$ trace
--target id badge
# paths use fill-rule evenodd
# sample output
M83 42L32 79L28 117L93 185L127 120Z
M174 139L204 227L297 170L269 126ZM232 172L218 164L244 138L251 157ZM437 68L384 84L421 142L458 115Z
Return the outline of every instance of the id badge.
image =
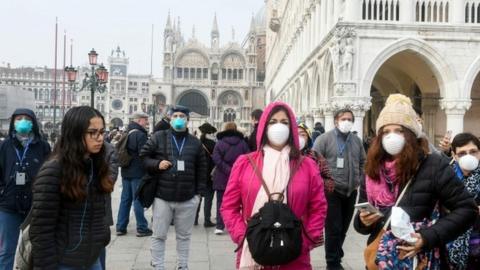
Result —
M181 172L185 171L185 162L182 160L177 160L177 171L183 171Z
M344 158L337 158L337 166L335 167L342 169L344 168Z
M26 176L24 172L17 172L16 175L16 185L25 185L26 181Z

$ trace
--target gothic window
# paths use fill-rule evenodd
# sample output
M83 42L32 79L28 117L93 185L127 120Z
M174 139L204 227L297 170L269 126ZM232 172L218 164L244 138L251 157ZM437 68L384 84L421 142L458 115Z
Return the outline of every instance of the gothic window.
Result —
M233 80L237 80L238 79L237 76L237 69L234 69L233 72Z
M202 79L202 69L201 68L197 68L196 70L197 74L196 72L196 78L197 80Z
M189 70L190 69L186 68L184 70L184 77L185 79L189 79L190 77L189 78L190 74L189 76Z
M203 79L207 79L208 77L208 68L203 68Z
M235 110L231 109L228 109L224 111L224 122L234 122L236 118L236 114Z
M233 70L229 69L228 70L227 80L232 80L232 71Z
M226 69L222 69L222 79L225 80L226 78Z
M190 68L190 79L195 79L195 68Z
M243 80L243 69L240 69L239 72L239 76L238 74L239 80Z

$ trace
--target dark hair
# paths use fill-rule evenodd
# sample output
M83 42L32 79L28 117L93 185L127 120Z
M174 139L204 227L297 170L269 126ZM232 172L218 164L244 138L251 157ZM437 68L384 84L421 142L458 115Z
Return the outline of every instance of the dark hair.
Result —
M417 106L413 106L413 108L417 115L421 117L423 116L423 112L421 108L422 107Z
M267 144L268 140L267 132L268 126L268 124L273 115L281 111L285 112L287 115L289 119L289 124L290 134L287 143L290 147L291 148L290 153L290 157L293 159L298 159L301 153L300 152L295 146L292 129L292 124L290 120L290 119L295 118L290 116L288 111L285 107L281 106L275 106L271 111L267 118L266 117L265 127L263 131L261 142L261 146L263 146ZM261 149L261 147L258 148Z
M263 112L261 109L256 109L252 111L251 116L254 120L259 121Z
M86 198L86 193L85 186L88 180L85 172L89 169L85 161L85 156L88 152L84 141L84 137L89 126L91 118L100 117L105 127L105 120L101 113L96 109L86 106L81 106L70 109L65 115L62 122L61 135L55 146L53 158L58 160L62 168L61 189L61 193L73 200L79 201ZM110 193L113 189L113 184L109 177L109 167L106 161L105 151L105 147L102 147L99 153L89 155L93 162L95 172L99 181L98 188L105 193Z
M406 142L404 147L396 164L396 169L398 180L401 186L405 184L415 173L417 168L421 161L422 156L428 155L428 141L424 138L417 138L413 132L407 128L403 127L404 135ZM380 177L380 171L385 161L392 158L382 147L383 129L380 129L379 134L372 140L368 150L365 174L367 175L375 181L379 181Z
M351 114L353 118L352 119L354 123L355 121L355 116L352 110L348 109L349 108L345 108L343 109L337 110L334 115L334 119L336 120L344 114L346 113L350 113Z
M477 137L470 133L460 133L455 136L451 144L451 148L454 154L455 152L456 154L456 148L464 146L470 143L471 142L476 145L479 150L480 148L480 141Z

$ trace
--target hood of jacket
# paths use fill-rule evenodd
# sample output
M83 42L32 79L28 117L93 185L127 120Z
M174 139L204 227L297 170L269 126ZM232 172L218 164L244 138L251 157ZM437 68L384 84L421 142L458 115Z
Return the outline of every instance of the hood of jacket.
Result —
M128 126L128 131L135 129L139 130L145 133L146 135L147 133L147 132L145 128L139 124L135 122L130 122Z
M32 110L24 108L19 108L14 111L14 112L11 117L11 118L8 135L12 137L15 135L16 131L15 132L14 118L19 115L25 115L29 116L32 120L32 131L36 138L41 138L40 130L39 127L37 119L35 114Z
M235 145L238 144L239 141L244 140L244 136L241 132L234 130L225 130L227 131L219 132L217 135L217 139L220 140L221 140L231 145Z
M283 107L287 112L288 117L290 121L290 133L293 138L294 144L297 149L299 149L299 143L298 126L296 120L295 115L293 111L289 105L283 102L278 101L269 104L265 109L259 121L257 133L256 137L257 145L258 146L257 151L262 150L263 146L261 145L262 139L267 130L267 119L274 108L279 107Z

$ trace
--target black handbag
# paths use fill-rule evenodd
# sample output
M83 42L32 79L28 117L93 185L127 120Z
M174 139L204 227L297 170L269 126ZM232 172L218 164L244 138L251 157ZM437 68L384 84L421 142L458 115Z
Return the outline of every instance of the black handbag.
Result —
M152 175L147 172L142 179L136 192L135 197L140 203L144 208L149 208L153 203L155 199L158 181L158 175ZM168 159L167 138L167 131L163 131L163 153L165 157L164 159L166 160Z
M270 192L260 172L252 159L248 156L250 162L258 178L262 180L262 185L266 192L269 199L259 211L249 219L247 226L246 237L251 255L255 262L263 266L274 266L287 264L296 259L301 255L302 249L302 233L303 225L301 220L295 216L293 212L287 204L283 203L285 190L280 193L270 193ZM289 184L303 160L302 156L290 173ZM273 199L273 195L278 195L277 199Z

